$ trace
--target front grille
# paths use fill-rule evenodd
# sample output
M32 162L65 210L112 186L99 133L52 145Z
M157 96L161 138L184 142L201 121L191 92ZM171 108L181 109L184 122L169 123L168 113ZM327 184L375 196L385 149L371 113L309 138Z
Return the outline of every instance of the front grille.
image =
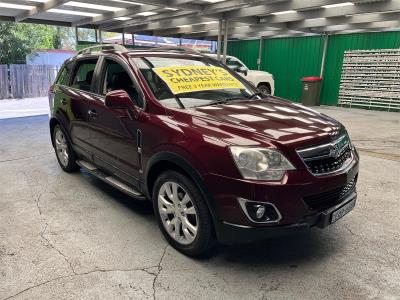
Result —
M345 185L335 189L329 191L314 195L303 197L304 202L308 205L311 209L320 211L331 207L340 203L341 202L356 189L357 176L351 180Z
M305 161L305 163L309 170L314 174L322 174L327 173L334 172L340 169L344 165L347 160L351 158L351 151L350 147L347 147L339 156L335 157L328 157L320 159L314 160Z
M297 151L299 155L307 167L310 172L315 175L322 175L336 172L347 167L347 166L352 160L352 148L347 133L336 140L330 143L320 145L304 149L301 149Z

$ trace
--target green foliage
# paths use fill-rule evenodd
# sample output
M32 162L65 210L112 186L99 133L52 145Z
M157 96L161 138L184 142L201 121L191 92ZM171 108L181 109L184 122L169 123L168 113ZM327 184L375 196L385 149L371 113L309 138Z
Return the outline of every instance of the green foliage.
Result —
M6 22L0 22L0 64L25 63L26 59L26 55L31 53L37 49L53 49L56 43L56 34L55 27L46 25Z

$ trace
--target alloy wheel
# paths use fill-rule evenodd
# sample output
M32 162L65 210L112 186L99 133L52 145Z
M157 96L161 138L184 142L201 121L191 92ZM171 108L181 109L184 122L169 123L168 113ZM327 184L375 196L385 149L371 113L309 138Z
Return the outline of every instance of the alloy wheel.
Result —
M198 216L194 205L189 195L182 186L177 183L172 181L168 181L161 186L158 193L158 208L163 226L171 237L180 244L187 245L193 242L197 235L198 231Z
M55 141L56 153L58 158L60 162L64 167L68 166L69 158L68 144L65 136L61 129L57 129L55 135Z

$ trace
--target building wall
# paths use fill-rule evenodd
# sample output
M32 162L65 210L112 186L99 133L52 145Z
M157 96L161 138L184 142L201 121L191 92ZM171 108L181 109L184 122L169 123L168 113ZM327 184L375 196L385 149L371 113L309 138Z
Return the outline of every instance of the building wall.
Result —
M26 56L26 63L29 65L50 65L55 67L59 67L63 64L65 60L75 55L75 51L55 50L45 50L41 51L37 51L33 53Z
M319 76L321 64L323 48L324 36L311 36L307 37L272 38L263 40L260 69L272 73L275 79L275 95L298 102L301 102L301 83L300 79L305 76ZM321 103L328 105L336 105L338 96L344 50L400 48L400 31L395 32L367 33L361 33L334 35L329 36L325 67L321 95ZM237 56L240 59L251 69L257 69L257 62L259 47L259 40L248 40L244 41L229 41L227 51L229 55Z

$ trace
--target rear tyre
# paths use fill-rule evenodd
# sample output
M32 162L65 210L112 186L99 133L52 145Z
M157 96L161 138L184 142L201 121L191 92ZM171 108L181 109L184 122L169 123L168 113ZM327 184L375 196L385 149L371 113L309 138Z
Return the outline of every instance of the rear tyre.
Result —
M76 155L72 148L70 143L64 130L60 125L56 125L53 130L53 142L56 155L58 162L62 169L67 172L73 172L79 170L79 167L76 163Z
M182 174L175 171L166 171L159 176L155 183L153 191L153 202L155 213L160 229L167 240L175 249L189 256L197 256L205 253L211 249L215 242L212 221L206 203L197 187L189 178Z
M268 85L264 84L260 84L258 87L258 90L265 95L271 95L271 89Z

